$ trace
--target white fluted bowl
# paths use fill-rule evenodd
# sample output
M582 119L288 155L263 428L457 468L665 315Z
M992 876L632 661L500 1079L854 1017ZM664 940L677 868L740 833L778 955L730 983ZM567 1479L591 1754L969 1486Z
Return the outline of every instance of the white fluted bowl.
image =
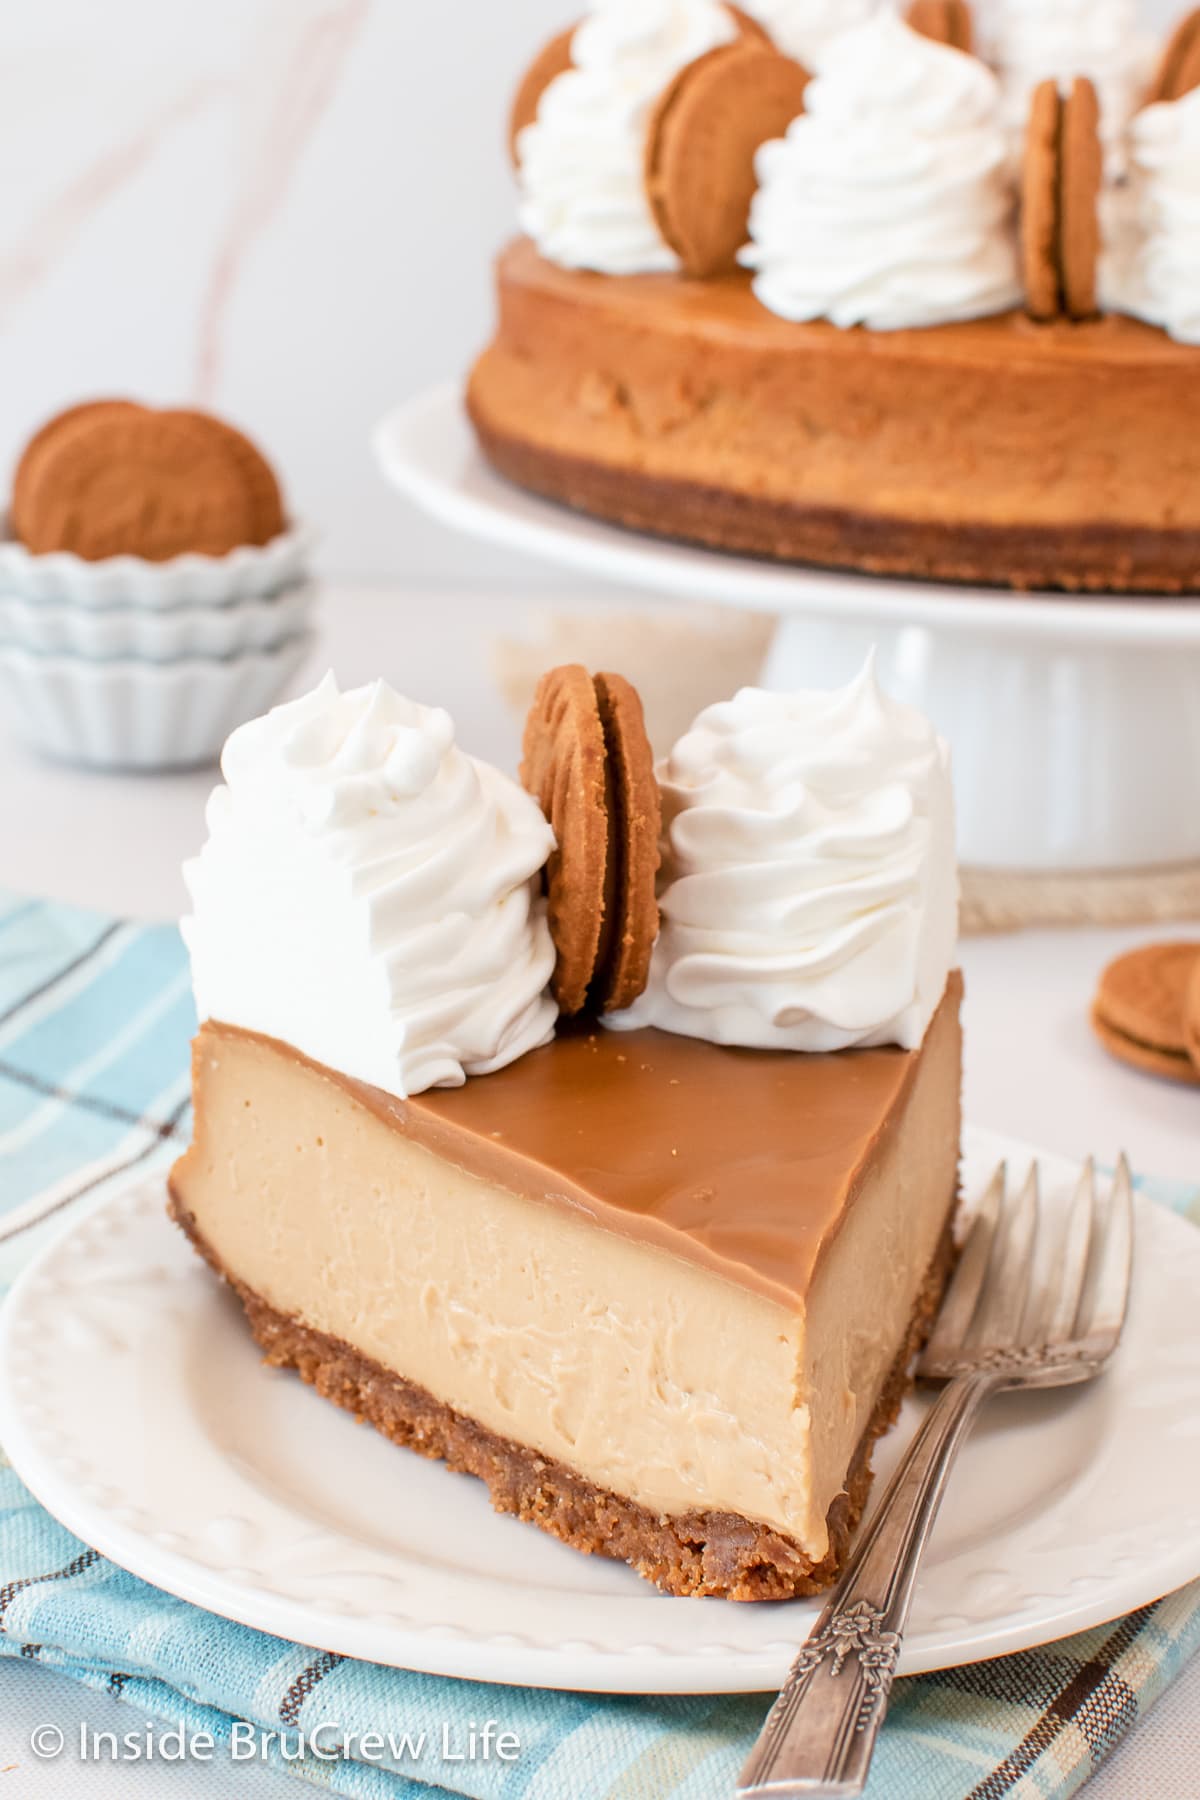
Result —
M273 648L224 659L192 657L165 664L128 660L93 662L70 656L39 656L17 646L0 647L0 719L33 748L57 760L100 768L145 770L196 767L215 761L227 736L238 725L268 709L297 671L314 643L315 633L305 632Z
M30 599L0 593L0 646L9 645L41 655L69 655L91 661L134 660L162 664L187 657L228 658L251 650L272 649L308 629L316 590L311 582L302 581L270 597L238 599L221 606L194 604L162 610L132 606L89 608L64 600Z
M189 553L159 563L128 555L90 561L69 552L35 554L9 536L0 541L0 593L35 601L58 601L89 609L116 607L166 610L189 606L221 606L275 594L305 578L314 537L307 527L296 524L264 546L240 546L222 557Z

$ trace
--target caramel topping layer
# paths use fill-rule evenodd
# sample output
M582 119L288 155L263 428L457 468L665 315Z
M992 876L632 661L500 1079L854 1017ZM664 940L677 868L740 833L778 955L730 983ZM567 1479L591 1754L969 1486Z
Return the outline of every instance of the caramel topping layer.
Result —
M562 1030L551 1044L458 1089L434 1089L406 1102L322 1069L380 1116L448 1162L529 1198L578 1207L602 1226L658 1244L787 1304L806 1294L815 1268L871 1163L902 1115L919 1061L930 1056L945 1061L945 1082L958 1093L961 977L955 973L920 1051L885 1048L816 1055L729 1049L655 1030L617 1034L594 1026Z
M763 358L762 368L745 372L765 381L791 369L795 358L817 351L835 368L846 362L856 369L892 364L983 365L993 381L1007 381L1010 371L1024 366L1053 371L1071 365L1111 365L1173 371L1179 379L1196 380L1200 373L1196 346L1179 343L1159 328L1114 312L1087 321L1038 326L1019 310L939 326L880 332L842 329L823 319L796 323L769 312L753 293L749 271L740 270L693 283L678 275L651 274L611 277L563 268L541 257L529 239L513 239L500 253L497 266L502 302L530 297L542 302L543 358L564 352L556 336L560 327L574 328L571 341L580 372L594 367L608 347L605 336L610 321L627 321L639 327L645 357L663 356L681 339L694 348L698 360L738 350ZM789 390L775 386L770 392L778 406Z

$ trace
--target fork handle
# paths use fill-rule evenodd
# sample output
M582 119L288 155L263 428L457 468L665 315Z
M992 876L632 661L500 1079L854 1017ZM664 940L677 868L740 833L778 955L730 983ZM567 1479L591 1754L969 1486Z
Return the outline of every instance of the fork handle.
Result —
M795 1800L860 1794L866 1781L876 1737L885 1715L920 1558L937 1515L953 1461L984 1399L1005 1383L992 1371L975 1371L953 1379L941 1391L897 1471L822 1614L796 1659L739 1778L738 1800Z

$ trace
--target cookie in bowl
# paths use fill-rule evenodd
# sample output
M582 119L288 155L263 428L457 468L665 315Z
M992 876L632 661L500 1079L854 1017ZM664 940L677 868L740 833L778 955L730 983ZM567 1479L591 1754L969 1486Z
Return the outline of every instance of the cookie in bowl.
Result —
M223 556L243 545L263 546L284 532L285 518L279 483L269 462L245 434L210 413L194 409L155 409L126 400L99 400L70 407L45 424L32 438L18 462L13 481L11 524L14 535L37 555L65 551L90 561L124 555L159 563L186 553Z
M288 520L276 470L248 436L219 417L191 407L157 409L125 398L100 398L70 406L40 426L14 467L7 536L0 543L0 691L11 728L44 754L88 766L153 769L182 767L213 760L232 728L278 696L311 644L314 591L308 570L308 535Z

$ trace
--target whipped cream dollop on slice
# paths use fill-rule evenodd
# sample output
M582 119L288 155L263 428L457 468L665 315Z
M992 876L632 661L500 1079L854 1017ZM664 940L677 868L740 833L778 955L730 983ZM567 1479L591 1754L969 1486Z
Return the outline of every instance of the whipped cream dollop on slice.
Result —
M553 847L553 835L538 806L514 781L458 749L449 714L405 700L383 682L342 693L330 673L313 692L235 730L223 748L221 785L209 796L207 843L185 870L193 910L181 926L191 957L198 1016L275 1037L323 1064L402 1098L499 1068L550 1039L557 1011L546 991L555 953L534 879Z
M790 125L785 138L761 146L756 165L760 185L750 212L750 242L740 257L756 274L753 291L769 310L794 321L828 318L843 328L860 324L880 330L927 326L1005 311L1021 301L1010 160L995 77L978 59L924 38L887 11L835 39L805 97L806 111Z
M1130 171L1128 184L1116 194L1107 214L1106 250L1100 268L1100 295L1105 308L1126 312L1165 329L1174 339L1200 345L1200 88L1175 101L1153 104L1136 115L1129 131Z
M836 37L877 13L888 0L743 0L742 10L754 18L766 29L777 46L811 72L819 71L829 47Z
M517 149L521 192L520 223L546 258L562 266L618 274L675 271L679 262L656 228L645 189L643 153L652 106L683 67L739 34L733 16L716 0L591 0L590 11L572 38L573 67L551 81L541 99L537 119L520 134Z
M652 1026L722 1044L816 1052L887 1043L916 1048L944 992L956 944L958 891L948 751L923 715L884 696L871 663L844 691L787 694L750 689L703 711L660 768L665 834L660 933L647 990L631 1008L604 1021L615 1029Z

